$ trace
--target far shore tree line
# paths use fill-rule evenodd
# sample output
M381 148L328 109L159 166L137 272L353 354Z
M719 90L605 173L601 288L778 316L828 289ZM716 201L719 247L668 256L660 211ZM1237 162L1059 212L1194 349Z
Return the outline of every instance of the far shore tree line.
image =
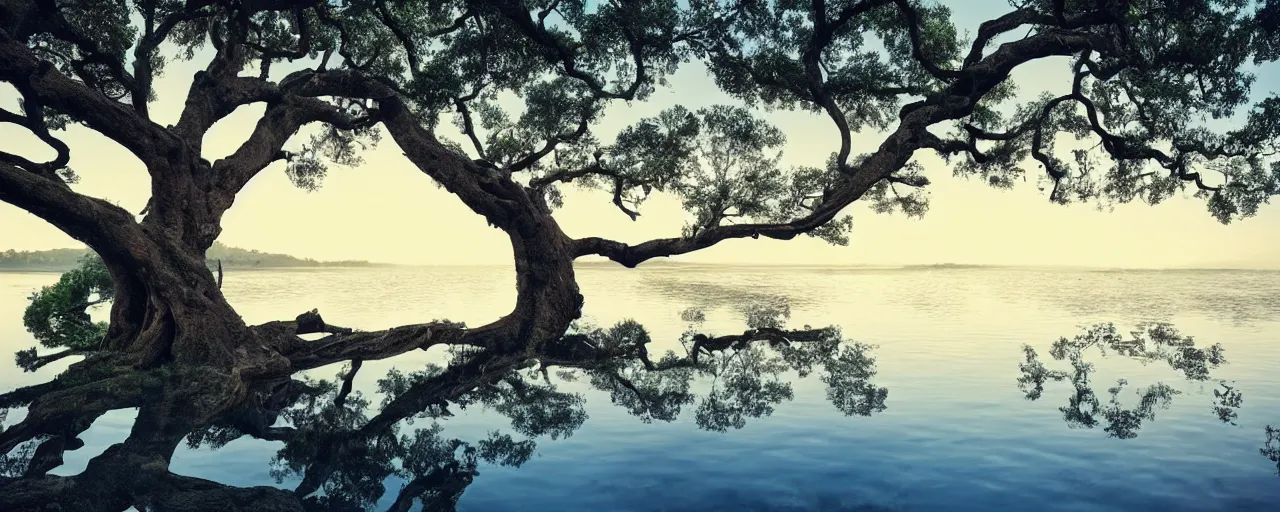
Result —
M376 264L361 260L321 261L309 258L300 258L290 255L242 249L215 242L207 252L206 259L211 269L216 269L219 264L228 268L279 268L302 267L359 267L372 266ZM0 253L0 270L68 271L83 265L86 259L96 260L100 258L89 249L56 249L36 251L18 251L10 249Z

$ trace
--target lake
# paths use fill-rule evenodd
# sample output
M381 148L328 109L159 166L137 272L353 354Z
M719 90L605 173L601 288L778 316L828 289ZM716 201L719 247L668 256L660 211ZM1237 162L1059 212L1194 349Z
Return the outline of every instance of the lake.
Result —
M587 420L567 437L538 439L535 455L519 468L483 465L456 505L462 511L675 511L679 510L892 511L937 510L1187 511L1280 509L1280 467L1261 450L1280 448L1280 440L1268 440L1266 425L1280 426L1280 272L1173 270L1162 271L990 268L919 268L897 269L659 265L633 269L583 264L578 272L586 319L602 327L633 318L654 338L649 352L683 351L678 339L688 327L680 312L695 307L706 315L700 330L715 334L742 333L747 305L786 300L791 311L789 327L838 325L846 338L874 346L874 385L888 390L883 410L851 416L834 407L819 376L781 378L791 385L792 397L724 432L699 428L695 404L688 404L674 421L642 421L584 379L567 380L555 371L546 377L558 390L582 395ZM249 324L286 319L316 307L330 323L368 330L444 318L478 326L508 312L514 302L514 271L504 267L393 267L378 268L230 271L223 290ZM1019 386L1024 344L1033 347L1049 369L1070 370L1072 364L1049 356L1054 341L1080 333L1082 327L1109 321L1125 334L1145 322L1169 322L1200 347L1220 343L1227 360L1204 381L1190 380L1166 363L1089 351L1084 354L1093 370L1088 381L1105 409L1119 378L1129 383L1116 393L1114 412L1140 407L1141 391L1162 382L1171 388L1165 397L1121 437L1106 430L1107 422L1065 421L1063 409L1079 391L1069 382L1046 382L1039 398L1031 401ZM293 489L297 475L272 476L272 460L282 443L240 438L219 449L180 447L170 470L237 486L270 485ZM58 279L54 273L0 273L0 351L8 354L35 344L20 322L29 293ZM86 447L66 454L65 464L50 473L69 476L83 470L88 460L127 436L136 411L122 410L103 415L83 437ZM511 432L512 420L492 409L470 406L439 422L446 437L477 441L492 431ZM446 359L443 349L365 363L353 386L377 408L378 382L393 367L407 372ZM46 381L71 363L63 360L35 373L21 373L7 355L0 362L0 390ZM1226 419L1215 411L1215 393L1229 388L1243 399ZM403 481L392 478L378 508L389 506ZM331 379L341 368L319 368L310 374ZM694 383L694 392L725 384L701 379ZM22 416L13 410L8 425Z

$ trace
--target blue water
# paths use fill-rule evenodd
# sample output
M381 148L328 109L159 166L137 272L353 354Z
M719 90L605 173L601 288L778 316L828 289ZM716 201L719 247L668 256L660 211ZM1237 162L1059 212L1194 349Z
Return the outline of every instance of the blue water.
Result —
M1280 425L1280 273L1235 271L1119 271L1004 269L866 270L825 268L659 267L631 270L587 266L579 272L588 317L602 326L630 317L647 326L658 350L679 347L675 340L686 327L677 313L692 305L708 312L706 329L721 335L744 329L740 305L785 296L792 306L791 326L838 324L848 338L877 346L875 385L888 388L887 410L865 417L848 417L833 408L817 378L793 379L794 399L777 405L773 414L724 433L698 430L690 404L676 422L644 424L585 383L553 380L562 390L582 393L589 419L567 439L539 439L536 456L520 468L484 467L459 501L458 510L668 511L681 510L909 511L914 510L1212 511L1280 510L1280 483L1276 463L1261 455L1265 425ZM443 317L478 324L505 313L513 303L513 278L506 268L396 268L229 273L224 289L249 323L288 318L317 306L330 322L370 329ZM1101 428L1069 428L1060 411L1072 389L1067 383L1048 383L1040 400L1028 401L1017 386L1022 343L1034 346L1050 368L1070 368L1047 354L1057 337L1075 335L1083 325L1112 321L1124 330L1146 320L1170 322L1201 344L1222 343L1228 361L1206 382L1190 382L1166 366L1092 354L1094 389L1105 403L1107 388L1123 377L1133 385L1119 395L1131 408L1140 388L1163 381L1181 392L1131 439L1108 438ZM240 439L217 451L180 449L171 470L234 485L296 485L297 479L276 483L269 473L278 443ZM13 351L33 344L19 322L28 292L57 278L52 274L0 274L0 348ZM76 474L88 459L126 436L134 412L116 411L98 421L55 474ZM493 412L470 408L442 421L445 436L475 441L491 430L510 431L510 421ZM373 398L375 381L391 367L409 370L444 356L434 351L365 364L355 387ZM1245 396L1234 425L1223 423L1212 412L1212 390L1225 379ZM66 364L31 374L0 370L0 388L46 380ZM392 502L401 482L391 480L382 507ZM316 376L331 377L339 367L316 369Z

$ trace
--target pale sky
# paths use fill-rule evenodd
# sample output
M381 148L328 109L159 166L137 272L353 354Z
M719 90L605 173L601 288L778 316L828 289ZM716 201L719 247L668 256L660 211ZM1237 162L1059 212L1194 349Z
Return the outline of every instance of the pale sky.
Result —
M874 213L858 202L847 210L855 217L850 246L838 247L804 236L791 241L735 240L683 257L679 261L775 264L914 264L947 263L1132 267L1241 266L1280 268L1280 208L1264 205L1257 217L1223 227L1209 215L1202 200L1175 197L1153 208L1140 203L1119 206L1113 212L1098 212L1090 205L1057 206L1037 190L1034 178L1012 191L997 191L979 182L957 179L940 159L921 150L917 155L931 180L931 208L923 220ZM377 148L363 153L365 163L357 168L332 167L319 192L308 193L291 185L280 162L262 172L242 191L224 219L220 241L233 246L325 260L359 259L401 264L507 264L512 260L508 239L409 163L388 136ZM634 243L657 237L678 236L687 216L675 198L658 196L645 202L635 223L611 204L608 194L565 187L565 205L555 216L570 237L603 236ZM71 166L82 177L75 190L112 201L138 213L147 202L149 183L144 167L123 148L90 130L74 127L61 136L72 147ZM622 127L677 103L693 108L734 101L718 91L699 65L685 65L648 103L632 105L614 104L594 131L607 141ZM788 136L783 165L820 165L839 146L837 132L827 117L801 113L762 113ZM34 250L83 246L47 223L11 205L0 203L0 249ZM158 100L150 109L156 123L175 123L192 76L206 61L199 55L195 62L171 62L156 84ZM264 107L247 105L215 126L205 137L205 157L212 161L231 153L249 133ZM1061 60L1028 65L1014 74L1022 98L1032 98L1042 90L1067 91L1066 64ZM955 2L957 24L962 31L1009 10L1005 0ZM35 138L11 125L0 125L0 147L35 159L52 155ZM1274 65L1260 71L1254 93L1256 98L1280 91L1280 70ZM855 135L854 154L868 152L881 143L880 135L868 133ZM16 109L16 95L6 85L0 96L6 108ZM462 141L445 117L439 133ZM304 133L290 141L294 147L307 139Z

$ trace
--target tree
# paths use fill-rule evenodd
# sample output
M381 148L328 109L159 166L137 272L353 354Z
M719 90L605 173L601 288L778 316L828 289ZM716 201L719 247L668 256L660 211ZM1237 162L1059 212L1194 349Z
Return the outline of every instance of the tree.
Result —
M186 432L252 400L254 386L327 364L386 357L439 345L463 345L497 358L550 357L561 345L584 303L574 279L574 260L597 254L630 268L654 258L695 252L731 238L816 236L834 243L847 242L847 205L866 199L879 211L923 215L928 177L913 155L926 150L957 158L952 170L1004 188L1039 165L1053 201L1157 202L1190 187L1222 223L1251 216L1280 189L1280 165L1273 158L1280 132L1280 98L1270 97L1249 107L1250 66L1280 59L1280 3L1237 0L1015 0L1011 12L982 24L970 42L959 37L946 8L919 0L682 2L662 1L231 0L0 0L0 78L21 95L21 111L0 110L0 121L28 129L57 155L41 163L0 147L0 199L41 217L97 252L113 283L111 313L100 347L56 381L2 395L0 406L32 405L24 421L0 433L0 450L45 435L68 442L106 410L136 406L159 385L167 401L142 407L138 420L164 426L154 437L127 444L111 461L167 457ZM204 259L220 232L220 219L249 180L279 161L299 187L317 188L328 164L356 164L360 148L377 142L388 134L411 163L510 238L517 277L517 303L510 315L476 328L440 321L368 333L327 325L315 311L290 320L249 327L228 304ZM552 216L565 182L598 187L631 219L652 190L678 195L694 218L681 236L628 244L601 237L569 238ZM151 174L151 200L140 216L74 190L69 147L55 133L74 122L129 149ZM645 100L678 66L695 61L706 65L719 87L742 103L694 110L676 107L620 131L609 144L593 132L609 102ZM777 153L785 136L754 115L758 108L804 109L829 117L841 140L825 168L780 169ZM149 116L153 80L171 59L195 58L208 45L213 56L193 79L177 124L162 127ZM1009 73L1025 63L1055 57L1070 61L1070 93L1017 104ZM232 155L210 163L202 157L202 137L213 125L242 105L267 105L253 131ZM883 142L866 154L854 154L851 132L883 130ZM441 138L435 129L448 112L467 139L465 146ZM1054 151L1058 134L1098 141L1095 150ZM744 334L744 340L778 341L805 334L762 327ZM1212 132L1203 121L1242 112L1248 118L1231 131ZM288 139L313 122L322 127L300 150L286 149ZM522 112L506 112L496 99L510 93L524 101ZM166 415L177 403L200 406L192 414ZM328 334L316 342L298 337L310 333ZM94 395L89 405L66 397Z
M230 509L339 511L367 509L388 495L387 478L405 479L389 510L410 510L418 501L428 510L449 510L478 473L479 464L519 466L530 458L539 439L569 438L587 419L583 395L561 391L557 384L589 376L589 383L644 423L676 421L685 406L696 403L696 424L712 432L743 428L748 420L770 416L775 406L793 397L787 373L802 377L819 373L831 404L847 415L867 416L884 410L888 391L871 383L877 372L869 346L844 340L837 328L787 329L788 308L771 305L745 309L749 329L740 334L707 335L694 317L682 340L684 355L669 351L655 361L649 355L650 334L633 320L604 329L578 323L567 335L532 355L453 347L448 362L404 372L393 368L376 385L383 398L374 415L370 400L352 385L364 365L359 358L344 366L331 381L300 377L246 380L245 398L212 415L202 400L227 400L227 389L197 390L186 382L211 383L200 367L177 365L116 375L108 385L48 390L24 388L1 397L0 408L26 400L74 401L97 409L103 396L129 395L131 386L144 390L137 402L145 412L125 442L94 458L83 473L67 478L46 473L61 464L63 452L83 446L75 436L85 428L74 411L33 424L23 420L0 436L0 508L19 510L57 505L74 510L193 510ZM245 436L282 443L270 465L278 483L293 476L300 480L292 493L269 487L239 488L167 472L166 464L176 443L216 449ZM441 437L441 424L458 409L487 408L509 418L511 430L524 439L495 431L475 443ZM28 439L21 435L61 420L72 423ZM700 374L716 378L705 392L695 388L693 379ZM425 419L429 427L414 426Z
M111 301L114 288L111 277L100 260L92 256L85 256L78 267L62 275L54 285L44 287L30 297L31 303L24 312L23 321L25 327L41 345L50 348L65 348L65 350L44 356L38 356L35 347L17 353L18 366L31 372L50 362L69 356L83 354L101 348L108 326L105 322L93 322L88 311Z

